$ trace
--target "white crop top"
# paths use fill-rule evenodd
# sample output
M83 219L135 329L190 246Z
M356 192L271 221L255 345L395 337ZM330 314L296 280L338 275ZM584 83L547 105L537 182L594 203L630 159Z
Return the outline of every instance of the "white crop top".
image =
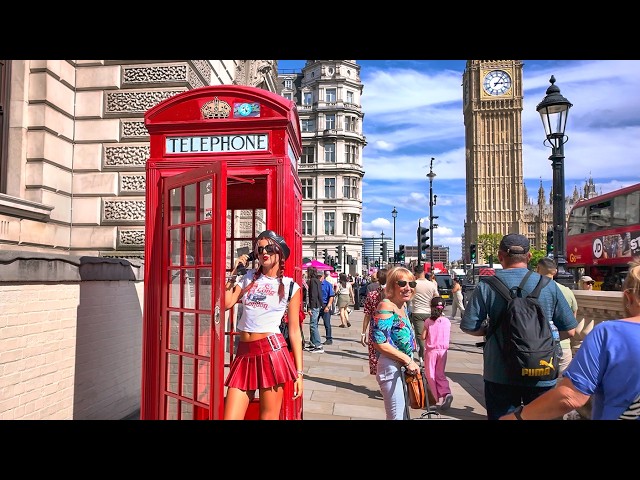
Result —
M241 301L243 306L241 315L237 324L237 330L248 332L263 332L280 333L279 326L287 305L290 284L294 279L283 275L282 280L284 287L284 296L280 302L278 292L280 284L278 278L269 277L263 274L255 282L250 289L243 294ZM244 290L252 281L255 270L251 268L241 279L239 286ZM294 282L292 298L300 288L298 284Z

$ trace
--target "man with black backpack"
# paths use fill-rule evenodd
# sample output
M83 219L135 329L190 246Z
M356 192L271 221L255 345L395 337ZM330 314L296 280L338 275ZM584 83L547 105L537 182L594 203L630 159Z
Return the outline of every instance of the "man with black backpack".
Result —
M527 403L555 386L557 379L559 340L573 336L577 322L560 289L549 278L528 270L528 263L531 257L529 239L519 234L508 234L503 237L499 245L498 259L504 269L496 270L496 276L482 277L472 294L460 324L461 331L476 336L485 336L483 359L484 366L483 371L485 402L488 420L495 420Z

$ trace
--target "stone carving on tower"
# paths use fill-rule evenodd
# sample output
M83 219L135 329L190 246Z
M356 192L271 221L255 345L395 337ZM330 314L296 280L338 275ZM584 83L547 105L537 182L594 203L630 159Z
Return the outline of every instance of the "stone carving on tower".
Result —
M278 68L277 65L277 60L238 60L237 69L234 84L241 85L251 86L274 92L276 92Z

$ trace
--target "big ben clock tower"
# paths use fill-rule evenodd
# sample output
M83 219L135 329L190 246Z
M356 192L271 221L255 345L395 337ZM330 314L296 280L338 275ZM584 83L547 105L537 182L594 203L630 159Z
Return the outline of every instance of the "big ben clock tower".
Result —
M524 233L524 198L521 115L523 98L522 81L522 60L467 60L465 71L463 75L463 111L465 131L466 190L466 216L463 252L467 252L470 244L476 243L480 234L491 234ZM478 258L479 263L488 260ZM467 253L462 256L467 260Z

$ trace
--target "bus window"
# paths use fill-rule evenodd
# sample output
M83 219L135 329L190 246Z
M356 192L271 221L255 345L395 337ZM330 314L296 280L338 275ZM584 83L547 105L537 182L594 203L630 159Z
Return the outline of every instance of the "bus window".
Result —
M627 195L626 209L627 221L626 225L631 225L640 223L640 191L635 191Z
M611 227L611 201L607 200L593 205L589 207L588 228L590 232L605 229Z
M575 207L571 212L569 216L568 222L567 235L575 235L587 232L587 208L583 206L584 207Z

